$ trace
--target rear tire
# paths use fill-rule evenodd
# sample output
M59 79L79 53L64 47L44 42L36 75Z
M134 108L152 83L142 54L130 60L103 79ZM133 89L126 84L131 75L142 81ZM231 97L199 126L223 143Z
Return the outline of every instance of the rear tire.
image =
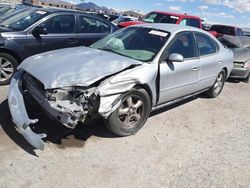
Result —
M149 96L147 92L143 89L139 88L140 89L134 89L125 94L122 98L122 100L121 105L107 118L109 119L104 119L104 122L106 126L110 131L119 136L128 136L134 134L142 128L149 116L151 111L151 101Z
M7 53L0 53L0 85L5 85L10 83L12 77L17 70L18 62L13 56Z
M210 97L212 98L216 98L221 92L224 86L226 78L226 74L225 70L222 70L218 75L216 78L216 80L213 85L205 94Z

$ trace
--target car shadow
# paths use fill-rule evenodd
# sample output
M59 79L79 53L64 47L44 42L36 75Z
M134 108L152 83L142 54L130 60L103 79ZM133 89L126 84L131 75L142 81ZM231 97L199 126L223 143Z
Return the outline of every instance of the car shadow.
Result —
M83 142L88 140L92 136L104 138L116 138L116 136L107 130L101 120L97 120L90 124L80 124L74 129L69 129L57 122L52 120L46 116L42 109L32 100L26 100L26 106L30 119L40 119L36 124L30 126L32 130L36 133L46 133L47 137L43 140L46 142L50 142L56 144L59 148L64 149L68 147L80 147L85 146ZM28 153L32 155L36 156L35 148L28 143L25 139L17 130L13 122L12 122L7 99L0 104L0 124L4 132L21 148Z
M32 99L28 99L30 100L25 100L27 105L26 106L29 116L32 119L38 118L40 120L35 125L31 125L32 130L37 133L46 133L47 137L43 141L48 142L55 144L58 148L63 149L70 147L84 147L85 143L90 137L94 136L98 138L118 138L118 137L106 129L104 123L100 120L95 121L91 124L80 124L74 129L69 129L57 122L52 120L46 116L44 112ZM0 104L0 124L4 132L21 148L28 153L32 155L37 156L35 151L36 149L28 143L22 135L17 131L13 122L12 123L7 99ZM185 100L180 102L155 111L151 112L150 117L153 117L161 113L168 111L172 109L190 102L199 98L208 98L204 95L198 95Z
M239 79L228 78L226 82L232 83L236 83L236 84L244 81L241 80Z

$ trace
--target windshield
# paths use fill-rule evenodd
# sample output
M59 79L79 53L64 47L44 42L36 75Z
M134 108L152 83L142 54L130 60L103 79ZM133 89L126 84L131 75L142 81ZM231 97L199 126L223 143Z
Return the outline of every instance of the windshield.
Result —
M113 52L123 56L129 57L133 59L142 61L147 62L152 61L153 59L158 53L164 44L167 40L170 34L168 32L150 28L130 27L116 32L102 39L95 43L90 47L94 48Z
M12 10L13 8L10 6L4 6L6 7L1 7L0 10L0 16Z
M238 48L240 47L227 40L223 38L219 38L219 40L223 45L224 47L232 49Z
M177 20L178 22L179 17L176 16L172 16L167 14L155 13L153 12L146 15L146 16L142 18L143 23L144 22L151 23L169 23L176 24Z
M47 15L47 12L43 11L44 10L39 10L29 9L29 10L22 12L19 13L5 20L1 23L1 26L4 27L11 29L15 31L21 31L25 29L33 24L39 20Z
M118 24L121 22L125 22L132 21L132 19L131 18L121 17L116 19L113 21L113 23Z
M5 20L5 19L10 17L14 15L19 13L20 12L25 11L25 9L19 9L21 10L14 9L16 10L12 9L14 10L7 13L3 14L5 15L0 16L0 20Z

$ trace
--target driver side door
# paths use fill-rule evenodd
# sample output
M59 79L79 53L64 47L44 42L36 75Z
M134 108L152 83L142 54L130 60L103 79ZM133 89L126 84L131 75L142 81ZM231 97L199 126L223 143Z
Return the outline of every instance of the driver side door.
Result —
M38 25L38 26L46 29L47 30L47 34L46 35L42 34L38 37L35 37L32 33L33 29L35 29L36 25L27 35L27 40L26 51L30 52L29 53L29 56L48 51L65 48L78 46L78 36L76 32L76 18L75 14L71 13L66 13L62 14L56 14L50 17Z
M167 47L163 53L163 60L160 64L160 91L158 105L174 100L195 92L197 87L199 73L199 61L196 44L193 32L182 32L177 34ZM171 62L167 60L170 54L175 53L182 55L185 61L182 62Z

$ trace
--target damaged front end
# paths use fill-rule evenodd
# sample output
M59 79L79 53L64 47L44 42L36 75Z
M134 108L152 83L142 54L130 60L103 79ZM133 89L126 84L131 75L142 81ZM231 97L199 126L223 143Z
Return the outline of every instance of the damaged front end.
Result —
M38 119L33 120L29 119L25 106L23 95L24 92L29 94L45 111L51 118L57 120L65 126L69 128L74 129L77 125L79 121L83 123L88 120L97 118L98 114L97 114L99 106L99 99L95 92L96 88L92 88L90 89L82 87L69 87L54 89L44 90L42 83L41 83L33 77L27 73L23 71L18 71L13 78L10 85L8 97L10 111L12 116L13 120L20 132L30 144L36 148L43 150L44 148L44 143L42 139L46 137L46 134L37 134L32 131L29 124L34 124L38 122Z

